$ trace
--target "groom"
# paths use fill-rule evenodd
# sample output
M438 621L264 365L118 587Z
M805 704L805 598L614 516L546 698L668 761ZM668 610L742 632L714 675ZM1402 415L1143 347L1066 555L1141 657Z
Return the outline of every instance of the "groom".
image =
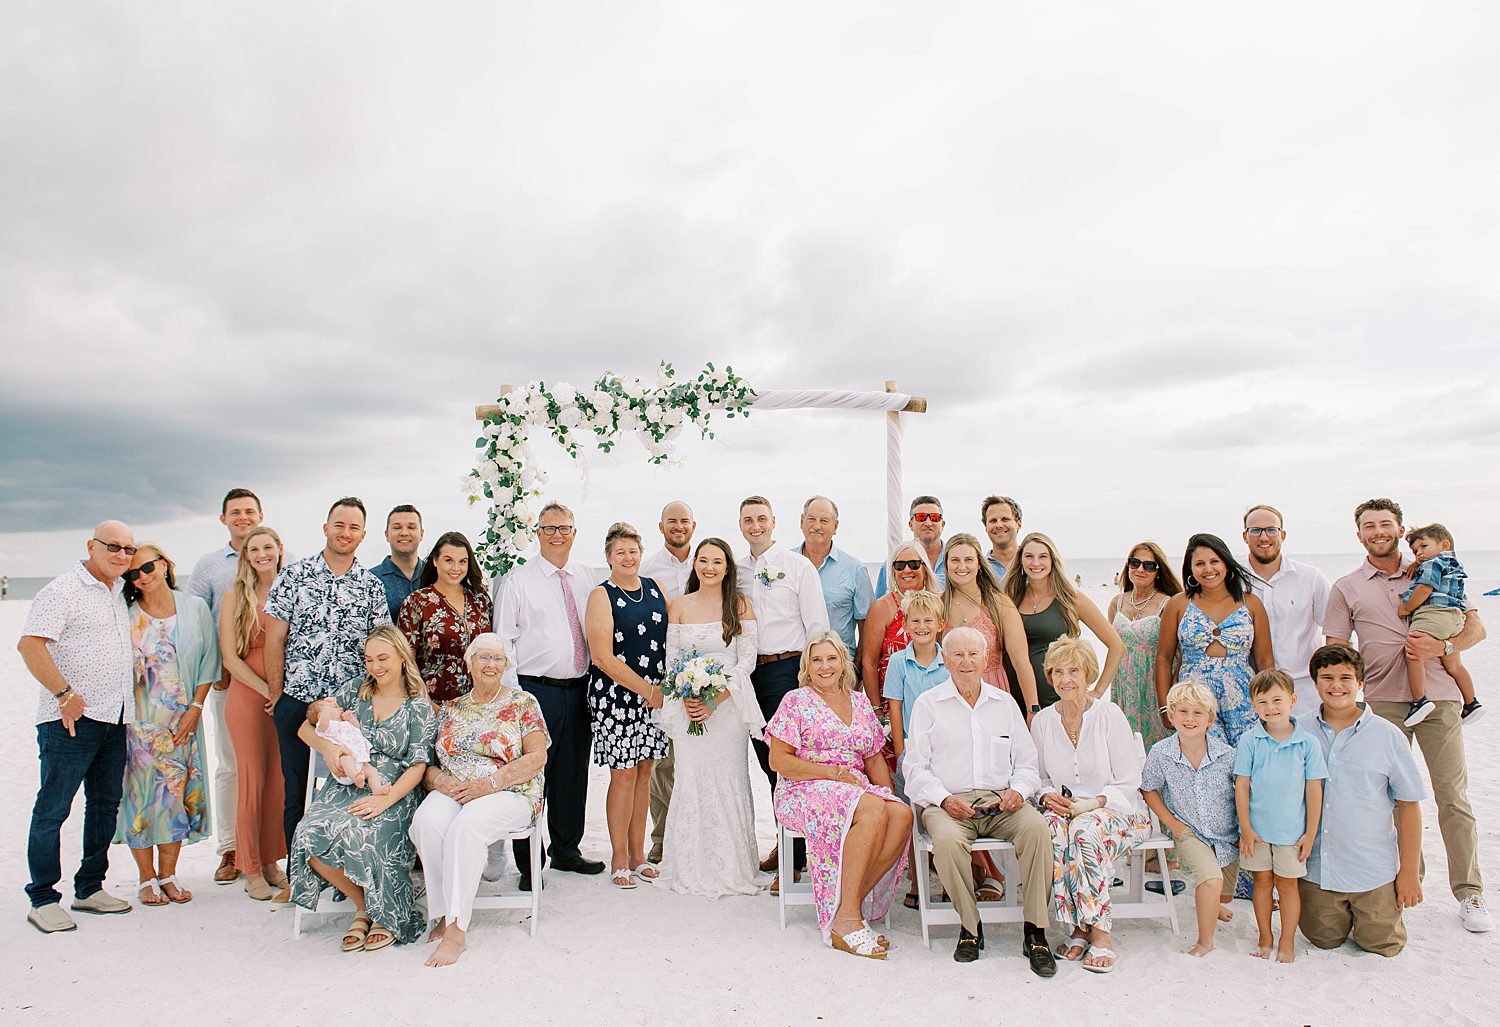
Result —
M808 636L830 627L818 571L806 557L781 547L774 539L775 519L769 499L755 494L740 502L739 528L749 547L749 557L741 561L738 568L739 591L749 600L756 617L759 638L757 664L751 678L762 714L768 721L776 713L784 696L797 687L800 659ZM763 741L755 740L752 745L774 791L777 777L769 766L769 749ZM799 871L805 864L805 846L799 838L794 847L794 863ZM778 869L778 854L775 849L761 865L763 872Z

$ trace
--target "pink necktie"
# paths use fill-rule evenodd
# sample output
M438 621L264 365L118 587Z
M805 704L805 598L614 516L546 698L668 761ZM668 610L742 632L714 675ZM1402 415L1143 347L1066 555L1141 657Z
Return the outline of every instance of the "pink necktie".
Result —
M585 653L586 649L584 636L576 605L576 600L569 583L568 571L560 570L557 575L562 591L572 637L573 651L572 664L575 676L581 676L586 669Z

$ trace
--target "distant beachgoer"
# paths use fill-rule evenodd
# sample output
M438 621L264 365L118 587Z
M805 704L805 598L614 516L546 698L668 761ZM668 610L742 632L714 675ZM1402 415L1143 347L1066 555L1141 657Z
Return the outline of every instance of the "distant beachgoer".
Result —
M0 601L4 601L8 596L9 580L8 576L0 576Z
M80 785L86 791L81 865L75 877L73 910L97 914L127 913L134 907L102 890L124 778L127 726L134 721L132 640L121 578L136 552L131 529L116 520L98 524L87 543L88 558L42 588L33 601L16 648L40 688L36 716L41 781L32 812L27 847L30 882L26 888L32 907L26 919L43 934L77 929L63 907L56 886L61 878L60 834Z
M1004 582L1004 591L1019 610L1027 641L1028 654L1036 684L1039 704L1045 707L1056 701L1056 694L1047 682L1042 669L1047 651L1053 642L1065 636L1080 637L1081 627L1086 627L1108 648L1105 663L1091 694L1097 698L1107 691L1125 654L1124 642L1094 602L1068 583L1062 561L1051 539L1042 533L1034 532L1027 535L1020 545L1019 566L1014 563Z
M1283 545L1286 535L1281 512L1265 503L1250 507L1243 518L1243 539L1247 546L1251 591L1265 606L1270 627L1275 665L1293 675L1298 697L1296 715L1302 716L1315 711L1318 704L1317 692L1306 670L1312 654L1322 643L1322 626L1331 585L1325 574L1314 566L1284 556Z
M1134 730L1140 734L1148 751L1169 734L1156 692L1155 669L1161 625L1161 611L1170 597L1183 591L1161 548L1155 542L1143 541L1132 548L1117 579L1122 591L1112 599L1107 614L1125 646L1125 654L1115 675L1112 699L1121 709Z

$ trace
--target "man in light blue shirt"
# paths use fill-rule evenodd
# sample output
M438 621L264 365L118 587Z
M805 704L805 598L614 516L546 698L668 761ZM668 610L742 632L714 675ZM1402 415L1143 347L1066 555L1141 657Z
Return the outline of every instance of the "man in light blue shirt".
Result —
M1302 900L1301 931L1312 944L1330 950L1351 939L1361 949L1385 956L1396 956L1407 942L1402 910L1422 902L1420 877L1421 801L1427 794L1411 752L1401 731L1356 701L1364 676L1362 658L1347 644L1329 644L1314 652L1309 667L1322 703L1318 711L1298 721L1319 743L1328 765L1322 821L1299 891Z
M1016 500L1008 496L990 495L981 503L981 520L991 544L991 551L986 555L988 564L998 581L1003 583L1008 567L1015 565L1018 555L1018 542L1022 521L1022 512Z
M805 502L800 523L805 542L792 550L807 558L817 569L831 628L838 634L858 662L858 636L874 596L868 572L860 561L832 544L838 527L838 511L835 503L825 496L813 496Z

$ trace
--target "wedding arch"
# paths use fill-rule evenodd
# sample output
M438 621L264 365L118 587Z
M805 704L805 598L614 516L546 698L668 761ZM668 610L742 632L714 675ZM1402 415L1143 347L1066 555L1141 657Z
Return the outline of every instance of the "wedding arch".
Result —
M474 414L484 425L475 443L478 454L462 485L471 503L488 502L488 524L476 552L487 572L500 577L522 562L535 536L535 515L529 502L548 480L528 442L531 428L543 429L576 461L588 446L607 453L628 435L639 439L654 464L672 459L675 441L688 425L712 439L711 418L716 411L728 418L747 417L750 410L819 409L864 410L886 413L886 467L887 551L906 534L901 462L902 413L926 413L926 399L899 392L895 381L886 381L884 391L796 390L755 390L728 366L717 368L711 362L693 379L679 379L671 363L662 362L651 381L606 372L586 389L559 382L533 381L519 387L503 385L496 403L477 406Z

